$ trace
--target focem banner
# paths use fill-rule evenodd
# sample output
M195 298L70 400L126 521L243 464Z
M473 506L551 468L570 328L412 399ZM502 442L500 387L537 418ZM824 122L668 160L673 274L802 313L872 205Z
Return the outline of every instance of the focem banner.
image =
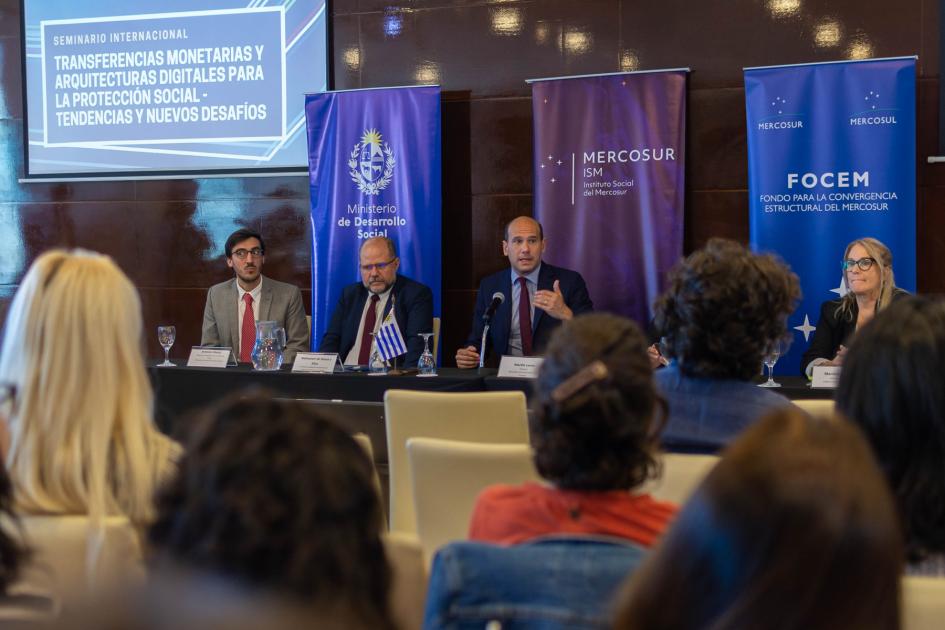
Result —
M777 252L800 277L804 299L789 320L789 329L795 330L790 352L778 362L776 372L798 374L802 354L806 349L816 326L821 304L844 293L840 263L847 243L860 237L876 237L892 250L897 285L914 292L916 280L915 147L915 57L745 69L749 169L750 235L753 250Z
M595 308L625 315L644 325L651 319L650 306L664 287L665 272L681 257L683 240L685 105L686 69L539 80L531 81L534 119L534 178L535 216L543 224L548 242L548 261L580 272L586 280Z
M309 153L312 238L312 346L317 347L345 285L359 281L358 252L361 242L375 236L390 236L397 244L401 261L399 272L430 287L434 296L434 316L440 315L441 263L441 183L440 88L433 86L326 92L306 95L305 104Z

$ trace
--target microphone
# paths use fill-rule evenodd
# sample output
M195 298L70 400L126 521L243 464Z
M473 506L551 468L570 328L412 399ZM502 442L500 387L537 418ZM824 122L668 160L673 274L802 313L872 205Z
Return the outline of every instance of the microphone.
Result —
M499 306L504 301L505 297L502 292L495 292L492 297L491 303L490 304L483 315L483 321L490 322L495 312Z

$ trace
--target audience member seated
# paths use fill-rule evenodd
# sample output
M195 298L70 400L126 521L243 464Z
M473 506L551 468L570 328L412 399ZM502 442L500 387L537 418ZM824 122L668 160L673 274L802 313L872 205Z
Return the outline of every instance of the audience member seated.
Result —
M12 624L51 621L58 612L58 602L53 589L54 580L43 568L30 564L31 552L24 546L18 531L19 521L13 510L13 494L11 484L5 470L0 466L0 627L19 627Z
M783 630L834 630L840 628L863 630L895 630L899 628L899 578L902 567L902 545L892 499L865 439L853 425L840 419L813 419L799 410L779 410L751 427L728 448L717 465L682 510L658 547L634 574L617 613L616 630L670 630L776 628Z
M836 397L838 410L859 425L866 435L895 495L905 538L906 573L945 577L945 388L941 385L945 367L945 303L937 299L906 297L893 303L858 333L847 354Z
M342 621L347 628L393 629L388 600L391 572L381 538L384 521L371 461L352 437L302 403L277 401L258 394L243 398L231 397L196 420L177 477L158 494L158 517L148 535L155 550L154 567L160 575L170 566L215 576L242 587L289 598L312 607L325 622Z
M669 405L669 420L662 434L663 447L673 451L714 452L765 413L791 405L783 396L754 385L750 380L759 375L767 346L785 336L787 316L791 313L800 294L797 276L774 256L752 253L738 243L722 239L711 239L706 246L687 257L670 273L668 290L656 302L655 327L664 340L665 352L672 361L669 366L656 372L655 381Z
M508 628L518 630L572 630L610 627L612 603L626 577L640 565L647 550L626 540L583 535L539 538L513 547L473 542L453 542L440 549L434 558L423 624L424 630L439 630Z
M657 539L675 513L675 507L634 491L656 472L655 445L665 406L655 390L644 337L638 327L628 319L604 314L588 314L565 323L553 332L536 384L530 431L536 469L548 484L526 483L520 486L497 485L485 489L476 501L468 535L473 540L512 545L550 534L595 534L617 537L648 547Z
M874 315L897 299L910 294L895 286L891 252L883 243L873 238L862 238L852 242L846 247L841 264L845 294L840 298L822 303L820 314L813 337L801 360L801 372L810 378L814 367L819 365L832 366L842 365L847 348L854 333L872 319Z
M105 516L127 517L134 525L143 526L153 517L153 492L172 469L180 447L157 431L152 420L152 392L143 362L141 306L135 287L110 258L90 252L53 250L40 256L26 274L12 302L6 322L0 364L0 382L8 388L8 402L2 407L11 434L6 464L14 490L14 507L23 516L86 516L91 527L87 554L89 579L95 578L95 567L105 548ZM29 525L24 533L30 539Z

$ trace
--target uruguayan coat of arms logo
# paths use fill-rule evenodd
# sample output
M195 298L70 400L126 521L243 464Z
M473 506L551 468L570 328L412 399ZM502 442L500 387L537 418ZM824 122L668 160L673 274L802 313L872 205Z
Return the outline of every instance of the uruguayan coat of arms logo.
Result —
M349 173L352 180L361 192L370 195L376 195L390 183L396 162L389 144L382 141L381 134L374 128L364 131L360 141L355 145L348 159Z

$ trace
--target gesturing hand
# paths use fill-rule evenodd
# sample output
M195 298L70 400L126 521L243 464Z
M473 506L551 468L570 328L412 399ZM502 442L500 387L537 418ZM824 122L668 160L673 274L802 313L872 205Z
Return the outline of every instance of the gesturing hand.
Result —
M535 294L535 307L540 308L554 318L562 320L569 320L573 317L573 313L565 302L560 289L560 282L555 280L552 291L544 290L538 290Z

